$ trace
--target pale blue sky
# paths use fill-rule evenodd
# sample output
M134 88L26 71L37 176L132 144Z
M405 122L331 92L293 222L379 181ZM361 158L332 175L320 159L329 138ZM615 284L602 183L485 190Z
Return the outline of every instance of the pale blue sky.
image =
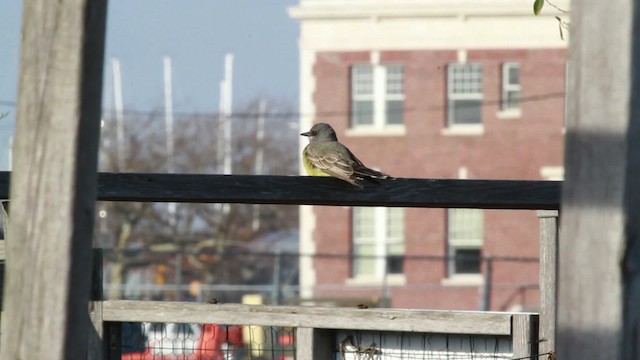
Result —
M109 59L116 57L121 60L124 106L138 110L147 110L162 106L163 102L162 56L171 56L173 64L174 110L182 112L218 111L218 84L223 76L224 55L229 52L234 53L234 107L259 96L265 96L298 104L298 23L287 15L286 7L295 4L297 0L118 0L111 0L109 4L107 31L105 72L106 80L111 81ZM0 113L9 112L9 117L0 120L0 170L6 169L8 139L12 131L15 108L8 103L16 100L21 13L21 0L0 1Z

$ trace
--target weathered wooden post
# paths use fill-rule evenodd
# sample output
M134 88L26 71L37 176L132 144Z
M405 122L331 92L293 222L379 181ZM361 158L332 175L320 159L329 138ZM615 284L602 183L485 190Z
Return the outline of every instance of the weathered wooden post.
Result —
M563 190L559 259L557 325L557 358L565 360L580 359L638 359L640 355L640 342L638 336L640 325L640 249L640 116L640 8L635 0L589 1L573 0L571 6L571 31L566 142L565 179Z
M7 247L6 275L3 322L6 330L2 334L1 359L81 359L87 356L87 329L90 323L87 310L91 273L91 242L93 229L97 174L97 155L99 135L106 10L106 0L24 0L23 5L22 38L20 58L21 65L13 158L14 170L11 176L11 211Z
M556 347L555 341L556 335L557 282L557 272L558 232L558 210L541 210L537 212L540 222L540 278L539 276L540 299L539 338L540 338L539 353L544 354L555 353Z
M331 330L302 327L296 328L296 359L304 360L325 359L330 359L335 349L332 339L335 335Z
M2 201L0 204L1 217L3 226L3 238L0 242L0 335L6 330L1 315L4 308L3 303L4 291L6 252L6 242L8 227L8 201ZM0 341L0 348L2 345Z
M100 247L93 250L93 256L91 276L91 286L89 308L89 314L92 327L89 332L87 360L102 360L106 358L107 348L104 338L103 305L104 298L103 287L103 251Z
M534 314L524 314L516 314L512 315L512 336L513 358L518 359L530 358L531 359L538 359L537 354L541 353L538 349L538 342L537 331L539 316Z

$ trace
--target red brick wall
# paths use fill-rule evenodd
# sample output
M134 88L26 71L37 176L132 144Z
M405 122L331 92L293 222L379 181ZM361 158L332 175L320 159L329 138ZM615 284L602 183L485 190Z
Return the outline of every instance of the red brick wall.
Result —
M404 66L405 82L405 136L346 136L345 131L349 126L350 86L350 67L353 63L369 63L369 52L318 53L314 69L316 88L313 95L317 113L316 122L329 122L335 129L339 137L367 166L379 168L397 177L456 178L460 167L465 165L471 179L540 179L540 168L544 166L560 166L563 162L563 133L565 72L566 50L539 50L468 50L467 61L483 63L484 102L483 113L484 134L479 136L448 136L441 133L446 123L446 65L457 61L457 51L397 51L381 52L380 63L399 63ZM446 267L440 262L409 262L405 264L407 288L393 288L393 307L456 309L477 309L482 294L477 287L460 288L441 286ZM538 222L534 211L485 211L485 241L482 255L538 257ZM406 255L446 255L446 213L444 209L406 209ZM349 208L315 207L316 227L313 235L318 253L349 254L351 247L351 218ZM520 61L521 104L522 116L516 119L501 119L497 117L501 95L501 64L506 61ZM500 262L494 265L494 282L503 284L538 283L538 265L513 262ZM344 284L351 274L348 260L315 260L317 284ZM515 289L501 288L493 292L492 309L499 310L514 304L537 305L537 291L532 289L519 294ZM345 295L344 291L317 288L316 296ZM381 293L379 288L368 291L356 291L357 295Z

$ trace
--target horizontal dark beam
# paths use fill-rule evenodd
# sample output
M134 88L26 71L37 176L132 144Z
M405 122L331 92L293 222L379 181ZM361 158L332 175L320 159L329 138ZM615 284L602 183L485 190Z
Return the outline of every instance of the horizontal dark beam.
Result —
M381 180L377 183L364 183L364 189L359 189L343 181L326 177L223 175L206 175L127 173L99 173L98 200L112 201L162 202L208 203L290 204L349 206L381 206L446 208L455 207L497 209L530 209L559 210L561 182L551 181L475 180L423 179L402 178L394 180ZM8 198L9 172L0 172L0 198Z

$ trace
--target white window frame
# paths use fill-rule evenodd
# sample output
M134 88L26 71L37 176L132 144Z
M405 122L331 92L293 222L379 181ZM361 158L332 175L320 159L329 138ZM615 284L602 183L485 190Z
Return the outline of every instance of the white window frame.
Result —
M504 115L509 114L518 115L522 112L519 99L516 107L508 107L507 100L510 93L515 92L521 93L520 72L520 62L506 62L502 64L502 79L501 86L502 84L501 105L501 111ZM515 84L510 83L509 71L515 67L518 71L518 82Z
M450 63L447 67L447 128L453 130L459 129L460 134L477 135L481 135L483 132L482 109L482 103L480 110L481 114L479 123L467 124L454 123L455 115L453 109L453 105L455 101L468 100L479 100L481 103L484 97L483 90L483 63ZM455 84L455 72L457 68L470 67L468 66L479 68L479 79L480 87L479 91L474 92L460 93L456 91ZM451 132L444 132L445 134L449 134Z
M353 228L352 234L353 250L354 259L352 265L352 278L349 283L357 284L356 283L381 281L386 275L388 279L395 278L396 282L400 282L404 281L404 273L385 274L387 267L387 259L389 255L388 248L392 245L400 245L405 246L405 213L404 209L400 208L374 207L372 224L373 228L372 237L368 237L358 238L356 231L356 222L358 221L356 213L357 208L353 208L352 216ZM374 273L357 273L356 264L356 251L355 247L359 244L372 244L375 246L374 255ZM393 238L389 237L389 218L391 209L399 210L402 214L400 218L402 222L401 237ZM406 254L406 248L403 248L402 255Z
M564 166L544 166L540 168L540 173L541 177L545 180L556 181L560 181L564 180Z
M351 107L354 101L373 101L372 124L354 124L353 112L350 115L350 128L347 132L347 135L360 135L359 132L363 135L370 135L369 131L391 130L391 135L403 135L405 117L403 112L402 124L389 124L386 114L387 106L387 101L402 101L404 106L405 95L404 92L404 66L400 64L389 63L383 64L367 64L356 64L352 65L350 74L351 96ZM358 91L354 77L354 69L358 67L371 67L373 80L372 88L372 92L368 94L363 94ZM388 94L388 69L392 67L399 67L401 75L401 93Z
M456 250L482 250L484 239L484 212L480 209L453 208L448 210L447 215L447 256L453 256ZM456 238L456 233L467 230L458 228L464 225L465 219L468 223L472 223L468 220L470 216L480 216L480 236L476 238L467 238L464 236L461 238ZM474 273L457 273L455 269L455 263L454 259L450 259L447 264L447 277L451 279L458 278L474 281L482 281L482 272Z
M564 98L564 113L562 131L563 135L566 131L566 127L568 118L568 104L569 82L569 61L566 61L565 64L564 89L565 93Z
M371 125L363 124L355 124L353 103L358 101L369 102L373 103L373 112L371 115L373 119L372 124L375 124L375 109L377 81L376 80L376 68L371 64L356 64L351 67L350 74L351 101L350 105L351 109L350 118L351 127L365 127ZM356 76L358 68L371 68L371 91L364 91L357 86Z

